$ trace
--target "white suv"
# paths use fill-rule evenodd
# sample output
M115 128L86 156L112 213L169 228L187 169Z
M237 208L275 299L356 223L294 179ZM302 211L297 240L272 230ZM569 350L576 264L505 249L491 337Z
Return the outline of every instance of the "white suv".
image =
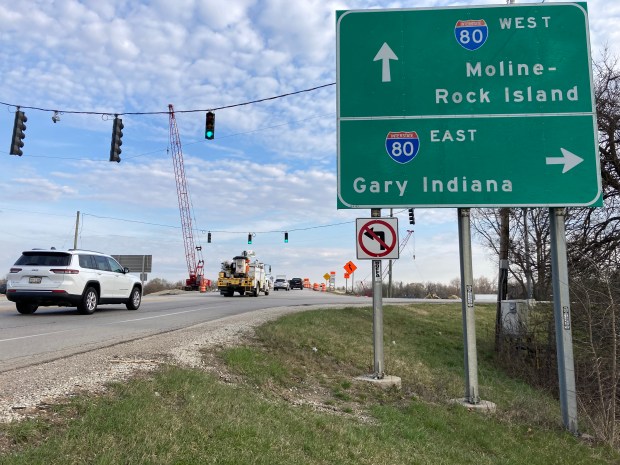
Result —
M96 252L74 249L64 251L52 249L48 250L35 249L23 252L7 275L6 298L15 303L18 312L24 314L33 314L39 306L60 306L77 307L80 313L93 314L99 304L125 304L128 310L138 310L142 296L142 284L138 277L130 274L128 268L124 268L111 256Z

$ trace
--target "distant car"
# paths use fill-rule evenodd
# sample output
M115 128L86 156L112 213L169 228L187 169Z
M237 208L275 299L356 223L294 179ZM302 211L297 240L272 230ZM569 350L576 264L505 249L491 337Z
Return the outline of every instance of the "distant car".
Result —
M290 287L289 283L286 279L282 278L277 278L274 283L274 291L283 290L289 291Z
M0 294L6 294L6 283L1 283L0 286Z
M17 311L23 314L32 314L41 306L58 306L77 307L81 314L93 314L99 304L125 304L128 310L137 310L141 304L142 292L142 283L137 276L129 274L129 269L123 267L111 256L97 252L73 249L66 250L44 249L33 249L22 253L7 275L6 296L9 301L15 302Z
M301 278L292 278L289 282L291 291L293 289L298 289L302 290L304 289L303 284L303 282Z

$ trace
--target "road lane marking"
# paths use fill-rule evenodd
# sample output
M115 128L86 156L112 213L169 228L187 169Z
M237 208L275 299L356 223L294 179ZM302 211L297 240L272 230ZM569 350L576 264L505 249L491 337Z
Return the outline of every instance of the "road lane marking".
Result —
M204 311L205 308L189 310L164 314L119 321L97 324L91 327L97 327L108 326L123 323L128 323L171 316L172 316L199 311ZM0 339L0 343L32 338L41 337L75 331L80 331L85 329L81 327L78 328L35 334L4 339ZM208 307L209 310L221 308L225 308L225 306L218 306L214 307Z

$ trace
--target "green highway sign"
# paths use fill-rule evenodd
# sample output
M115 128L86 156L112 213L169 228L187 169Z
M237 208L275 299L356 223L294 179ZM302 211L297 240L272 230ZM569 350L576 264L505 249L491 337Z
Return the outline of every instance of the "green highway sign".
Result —
M583 3L552 3L435 9L357 10L337 12L338 200L338 208L381 208L405 206L481 207L518 206L602 206L595 109L593 96L587 13Z

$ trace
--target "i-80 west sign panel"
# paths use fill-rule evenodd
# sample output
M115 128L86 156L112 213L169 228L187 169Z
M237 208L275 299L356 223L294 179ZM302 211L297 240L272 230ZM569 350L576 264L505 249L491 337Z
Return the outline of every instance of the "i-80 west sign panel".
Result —
M603 203L598 155L595 104L593 96L587 10L584 3L552 3L431 9L365 10L338 11L337 22L338 208L533 206L599 206Z

